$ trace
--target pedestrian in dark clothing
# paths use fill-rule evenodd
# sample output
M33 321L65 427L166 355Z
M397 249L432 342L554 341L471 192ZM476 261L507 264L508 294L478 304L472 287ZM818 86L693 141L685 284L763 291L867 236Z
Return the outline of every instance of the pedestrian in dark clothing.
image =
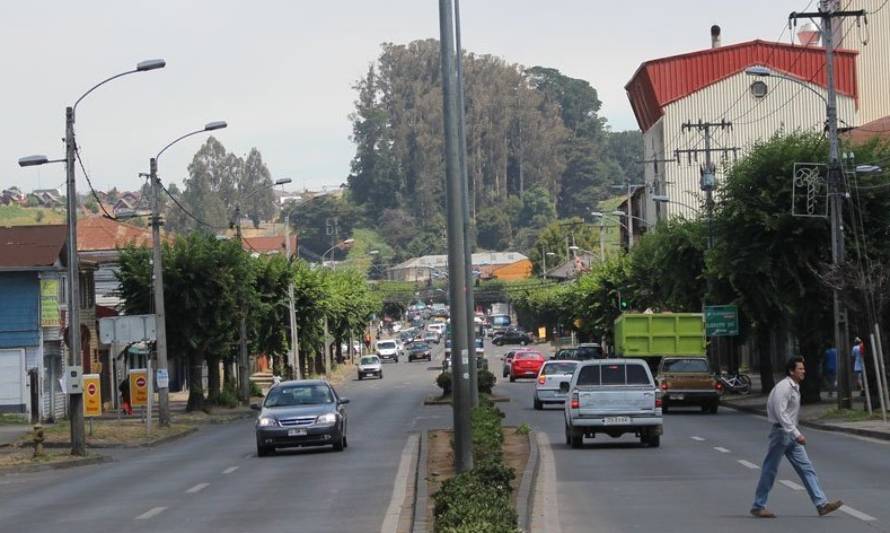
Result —
M130 390L129 377L125 377L119 386L119 390L121 394L122 402L121 408L124 413L128 415L132 415L133 413L132 408L130 402Z
M766 509L767 498L776 478L780 461L783 455L787 458L804 484L809 495L817 510L819 516L823 516L840 508L844 504L839 500L829 501L822 491L815 471L804 448L807 441L797 427L800 404L800 395L799 384L806 377L803 357L792 357L785 366L786 377L775 386L769 396L767 404L768 421L773 425L769 437L769 448L763 463L759 482L756 489L755 499L750 512L753 516L760 518L775 518L775 514Z
M826 388L832 398L836 390L837 376L837 349L829 346L824 352L823 367L823 377L825 381Z

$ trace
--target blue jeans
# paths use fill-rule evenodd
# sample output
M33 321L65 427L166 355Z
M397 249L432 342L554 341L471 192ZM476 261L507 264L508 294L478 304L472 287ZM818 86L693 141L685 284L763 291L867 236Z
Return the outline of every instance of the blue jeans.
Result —
M778 425L774 425L769 435L769 448L763 463L760 479L756 489L755 498L752 509L765 509L768 496L777 475L779 464L783 455L788 459L803 483L812 501L817 508L827 503L827 499L822 491L815 471L803 446L798 443Z

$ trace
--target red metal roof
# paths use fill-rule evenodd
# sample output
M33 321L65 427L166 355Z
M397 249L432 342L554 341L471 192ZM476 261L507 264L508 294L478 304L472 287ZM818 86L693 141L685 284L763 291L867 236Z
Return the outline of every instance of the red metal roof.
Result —
M17 268L28 269L52 267L59 261L64 261L63 253L67 234L67 225L33 225L28 226L0 227L0 268L13 269Z
M823 48L753 40L748 42L714 48L652 60L642 63L625 87L641 131L647 131L663 115L665 106L726 78L738 73L750 66L763 65L799 79L827 87L826 73L824 68L825 52ZM851 50L837 50L835 56L835 85L839 94L857 98L855 58L858 52Z
M876 137L885 140L890 140L890 116L885 116L860 126L851 130L845 134L846 138L852 142L858 144L867 142Z
M152 236L150 230L115 221L102 216L93 216L79 220L77 226L77 243L79 252L117 250L131 244L138 247L150 247L152 243Z
M286 249L286 244L284 236L280 235L274 236L247 237L243 238L243 248L249 252L255 252L260 254L285 253ZM290 236L292 253L296 253L297 247L297 239L295 234Z

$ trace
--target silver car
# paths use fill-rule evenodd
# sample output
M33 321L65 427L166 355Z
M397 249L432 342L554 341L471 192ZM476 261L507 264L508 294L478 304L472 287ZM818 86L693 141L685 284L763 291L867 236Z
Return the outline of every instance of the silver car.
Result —
M577 361L565 360L549 360L544 363L539 372L536 382L534 397L534 409L538 410L542 409L544 404L549 403L557 403L562 404L566 401L568 394L560 391L560 384L564 382L569 383L577 366Z
M362 356L357 367L358 379L361 380L367 376L375 376L379 379L383 379L382 364L380 358L375 355Z

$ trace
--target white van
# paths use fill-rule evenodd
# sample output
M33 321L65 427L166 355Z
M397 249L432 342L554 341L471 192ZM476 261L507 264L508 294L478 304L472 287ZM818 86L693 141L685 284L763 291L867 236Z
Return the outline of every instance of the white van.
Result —
M376 342L376 352L381 360L391 360L397 363L399 358L399 348L397 342L394 340L388 339L386 340L380 340Z
M438 322L440 323L431 323L426 326L427 331L433 331L437 333L441 336L444 335L447 325L444 323Z

